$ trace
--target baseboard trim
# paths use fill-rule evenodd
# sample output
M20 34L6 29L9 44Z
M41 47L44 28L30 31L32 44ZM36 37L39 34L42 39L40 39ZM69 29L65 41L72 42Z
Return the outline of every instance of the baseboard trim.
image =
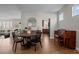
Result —
M54 37L50 37L50 39L54 39Z
M76 47L76 50L79 51L79 48Z

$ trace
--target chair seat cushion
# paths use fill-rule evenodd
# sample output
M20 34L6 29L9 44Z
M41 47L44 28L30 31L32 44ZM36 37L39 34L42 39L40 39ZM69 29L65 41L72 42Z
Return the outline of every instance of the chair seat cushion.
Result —
M55 34L55 37L59 37L59 35Z
M18 42L22 42L24 40L22 39L18 39L14 41Z

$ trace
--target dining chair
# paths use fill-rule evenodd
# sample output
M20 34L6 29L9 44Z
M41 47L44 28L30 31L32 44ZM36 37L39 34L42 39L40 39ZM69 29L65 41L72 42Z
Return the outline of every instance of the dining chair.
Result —
M17 43L20 43L22 46L24 43L23 37L22 39L21 37L19 38L17 37L15 33L15 32L12 33L13 39L13 47L12 47L16 53Z
M33 35L31 38L32 45L33 43L35 47L35 52L36 50L37 43L40 43L42 49L41 39L41 35L40 34L38 35Z
M55 37L54 40L54 44L58 46L59 47L63 46L64 44L64 39L60 37Z
M42 47L41 41L41 37L42 33L41 30L38 30L37 33L37 35L38 33L37 38L40 43L41 47Z

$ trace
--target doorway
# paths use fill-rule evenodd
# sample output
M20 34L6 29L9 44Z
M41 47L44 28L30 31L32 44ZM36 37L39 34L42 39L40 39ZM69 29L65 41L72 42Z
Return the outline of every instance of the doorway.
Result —
M47 34L50 38L50 18L47 20L42 20L42 30L43 34Z

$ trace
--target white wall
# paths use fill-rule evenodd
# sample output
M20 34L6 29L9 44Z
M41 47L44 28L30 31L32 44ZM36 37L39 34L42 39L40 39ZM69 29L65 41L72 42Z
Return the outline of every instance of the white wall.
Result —
M42 12L36 13L24 13L26 12L22 13L22 21L23 19L22 24L23 24L22 28L25 28L23 27L27 26L27 22L30 17L35 17L37 21L37 26L36 24L37 27L32 29L34 29L34 30L38 28L38 26L41 31L42 29L42 20L48 20L50 17L51 23L50 28L51 34L50 32L52 38L53 36L54 30L56 26L57 20L57 18L56 13L46 13Z
M4 4L2 5L0 5L0 19L21 19L21 12L16 5L10 5L6 4L8 5Z
M0 21L3 22L8 21L12 21L13 22L13 26L16 26L14 25L16 22L20 22L21 20L21 12L16 5L12 5L5 4L1 5L0 6ZM1 28L0 27L0 29L1 29Z
M79 16L76 16L72 17L72 5L66 5L57 13L60 14L62 12L64 12L64 19L65 20L61 21L58 22L59 28L63 28L69 30L75 30L77 32L76 41L76 49L79 49Z
M56 27L57 20L57 16L56 13L52 13L48 12L50 13L42 12L28 12L24 11L24 12L21 10L15 5L0 5L0 20L4 20L5 21L6 20L7 21L11 20L13 22L13 26L15 26L15 24L21 22L21 26L23 30L27 25L27 22L30 17L35 17L37 21L36 27L33 28L34 30L38 28L38 26L41 31L42 29L42 20L48 20L50 17L51 23L50 27L51 25L50 29L51 33L50 32L52 38L53 36L54 30Z

